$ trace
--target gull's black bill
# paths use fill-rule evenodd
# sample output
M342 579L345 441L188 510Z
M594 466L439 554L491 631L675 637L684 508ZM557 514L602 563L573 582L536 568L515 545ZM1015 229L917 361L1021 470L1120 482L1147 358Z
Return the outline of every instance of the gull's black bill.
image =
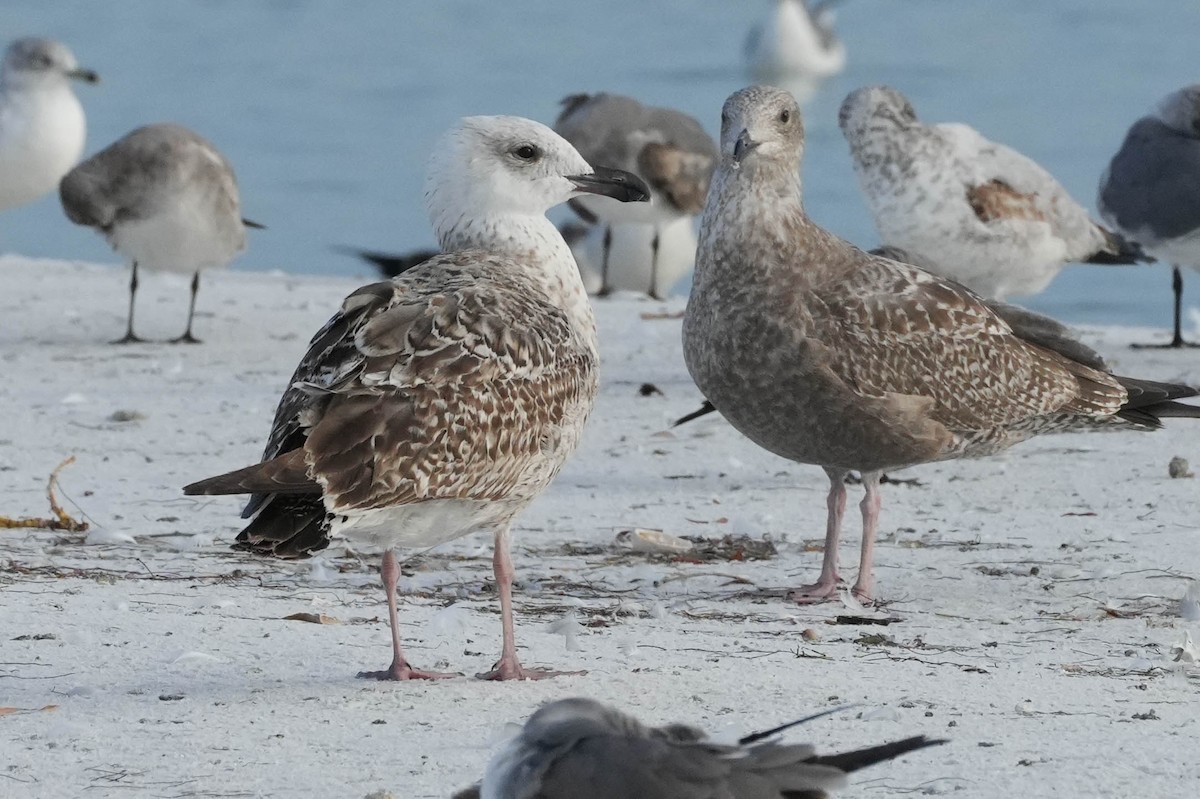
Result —
M77 68L69 71L66 73L69 78L71 78L94 84L99 83L100 79L99 75L93 70L81 68Z
M747 130L743 129L740 133L735 142L733 153L734 161L741 162L747 154L759 146L760 142L754 141Z
M638 176L622 170L596 166L592 174L568 176L578 190L613 198L621 202L644 202L650 198L649 187Z

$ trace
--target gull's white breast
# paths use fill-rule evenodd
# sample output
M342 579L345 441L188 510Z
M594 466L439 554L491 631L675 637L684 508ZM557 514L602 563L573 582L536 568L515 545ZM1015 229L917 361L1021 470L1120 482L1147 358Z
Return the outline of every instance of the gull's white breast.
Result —
M68 86L46 90L6 92L0 95L0 211L31 202L54 190L63 176L77 163L83 151L86 137L86 122L81 104Z
M230 236L230 228L241 223L222 218L214 209L212 199L202 192L186 191L165 196L156 206L155 213L144 219L130 219L117 222L110 235L110 242L117 251L148 269L189 274L201 269L225 266L244 246L244 235Z

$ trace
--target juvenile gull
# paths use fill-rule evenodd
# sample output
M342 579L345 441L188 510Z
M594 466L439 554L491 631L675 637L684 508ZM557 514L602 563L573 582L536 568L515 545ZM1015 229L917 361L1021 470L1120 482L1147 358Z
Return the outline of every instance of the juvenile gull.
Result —
M754 26L747 36L744 48L747 65L753 79L785 86L803 103L815 92L821 82L842 72L846 63L846 50L833 28L835 0L826 0L810 5L808 0L773 0L773 7L768 17Z
M512 619L510 528L514 516L545 489L576 445L597 390L596 330L591 308L567 246L544 212L583 192L643 201L647 194L634 175L592 167L566 142L542 124L515 117L469 117L443 136L431 157L425 192L427 210L444 253L385 282L358 288L313 339L281 399L262 463L187 486L187 494L254 493L242 516L253 516L234 548L286 558L308 557L339 535L383 550L382 575L388 603L394 657L388 669L359 676L398 680L449 676L413 669L401 649L396 603L397 547L425 549L484 528L495 530L494 570L502 610L503 650L494 669L483 677L492 679L537 678L555 673L522 668L517 656Z
M1096 369L1107 370L1107 365L1099 354L1076 339L1073 332L1064 325L1049 317L1009 303L980 298L985 305L1004 320L1012 329L1013 334L1031 344L1056 352L1068 358ZM870 250L869 254L908 264L914 263L908 253L894 247L881 247ZM705 399L699 408L675 420L671 426L676 427L716 411L711 402ZM881 477L882 482L889 482L886 474Z
M799 171L804 138L798 106L790 95L770 87L752 87L733 94L723 108L720 161L702 220L696 273L683 324L684 355L690 373L703 394L735 428L766 449L794 461L823 466L830 480L825 551L820 581L794 593L799 602L834 596L838 588L837 548L846 498L844 478L849 470L861 471L864 483L862 554L854 594L873 600L873 548L880 507L880 473L926 462L990 454L1040 433L1091 428L1155 429L1163 416L1200 416L1200 408L1172 401L1198 394L1194 388L1112 376L1088 349L1075 354L1067 342L1039 346L1018 335L1011 324L968 289L907 264L862 252L814 224L804 212Z
M639 175L651 188L651 202L643 205L622 205L603 198L581 198L570 205L586 221L601 225L601 257L579 259L585 283L591 292L603 295L615 290L639 291L661 299L695 263L694 217L701 212L717 155L716 144L695 119L677 110L642 105L637 100L619 94L571 95L562 101L563 108L554 130L571 142L590 163L619 168Z
M63 176L80 158L85 144L86 125L84 112L71 86L72 79L95 84L99 79L95 72L79 67L72 52L61 42L37 38L23 38L13 42L6 51L0 70L0 211L29 203L52 191Z
M918 736L853 751L830 755L817 755L814 745L783 743L778 737L781 733L816 716L746 736L732 744L712 742L702 730L680 723L656 728L644 726L633 717L588 698L569 698L548 703L530 716L521 732L505 745L490 762L482 782L455 795L457 799L822 799L846 785L846 774L944 741Z
M1098 206L1103 219L1126 236L1142 245L1152 255L1173 265L1174 318L1172 341L1166 347L1200 346L1183 340L1181 329L1183 279L1180 266L1200 267L1200 83L1172 92L1161 101L1154 113L1140 119L1133 125L1100 181Z
M65 213L72 222L97 229L117 252L131 259L130 299L126 334L113 343L141 342L134 332L134 310L139 268L193 274L186 330L172 343L200 343L191 332L201 269L223 267L245 247L245 226L262 227L242 218L237 183L230 163L209 141L183 126L163 123L138 128L73 169L60 183L60 196Z
M983 296L1002 300L1011 295L1033 295L1043 290L1066 263L1080 261L1103 264L1129 264L1148 259L1136 245L1096 223L1050 174L1022 154L987 139L968 126L960 124L920 124L909 101L894 88L879 86L857 89L844 100L838 122L849 144L854 166L883 243L907 250L916 265L957 281Z

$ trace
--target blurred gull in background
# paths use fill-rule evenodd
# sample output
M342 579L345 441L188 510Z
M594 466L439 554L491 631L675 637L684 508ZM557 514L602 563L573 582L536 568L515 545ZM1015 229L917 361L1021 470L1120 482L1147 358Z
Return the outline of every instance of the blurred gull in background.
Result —
M1097 224L1047 171L1021 153L989 140L965 124L921 124L908 98L889 86L860 87L844 99L838 122L850 146L856 172L883 244L904 250L915 265L960 282L984 297L1002 300L1011 295L1035 295L1044 289L1066 263L1127 264L1150 260L1137 245Z
M22 38L8 46L0 71L0 212L29 203L52 191L81 156L86 140L86 123L83 109L72 89L71 80L98 83L97 73L79 67L72 52L60 42L38 38Z
M838 0L825 0L810 6L806 0L776 0L769 16L751 29L745 43L745 56L750 75L755 81L777 85L792 92L800 103L806 102L816 91L823 81L842 72L846 63L846 50L833 29L835 15L833 7Z
M547 703L531 715L520 732L503 746L490 762L481 783L454 794L454 799L726 799L825 799L848 783L848 774L945 741L919 735L857 750L821 756L811 744L785 743L781 738L784 731L834 711L827 711L726 743L713 740L702 730L679 722L651 728L616 709L588 698L567 698Z
M201 269L226 266L245 246L245 226L262 227L241 217L238 189L231 165L210 142L186 128L172 124L154 124L137 129L76 167L61 181L60 196L64 210L72 222L99 230L116 251L132 260L129 309L126 335L113 343L142 342L133 331L134 303L138 286L138 267L193 275L186 331L171 343L200 343L191 332Z
M583 220L596 224L583 242L573 248L588 293L604 295L617 290L638 291L660 299L694 266L696 243L693 220L702 209L717 156L716 144L693 117L672 109L645 106L633 98L614 94L576 94L563 99L563 110L555 124L555 130L574 145L591 165L627 170L641 177L651 188L651 202L646 204L622 204L605 197L580 197L570 204Z
M1098 205L1102 218L1124 235L1140 244L1152 255L1173 265L1174 312L1172 341L1158 346L1174 348L1200 346L1182 338L1181 323L1183 281L1180 265L1200 269L1200 84L1194 84L1172 93L1163 99L1153 113L1138 120L1129 130L1124 141L1100 180Z

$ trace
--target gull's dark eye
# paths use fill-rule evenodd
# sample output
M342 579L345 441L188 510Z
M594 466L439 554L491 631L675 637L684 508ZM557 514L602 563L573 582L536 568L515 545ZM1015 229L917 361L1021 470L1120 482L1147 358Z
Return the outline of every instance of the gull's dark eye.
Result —
M780 112L778 117L779 121L784 124L789 124L791 117L790 110L785 109Z
M512 150L512 154L517 158L523 161L529 162L533 162L537 160L541 157L541 152L539 148L531 144L522 144Z

